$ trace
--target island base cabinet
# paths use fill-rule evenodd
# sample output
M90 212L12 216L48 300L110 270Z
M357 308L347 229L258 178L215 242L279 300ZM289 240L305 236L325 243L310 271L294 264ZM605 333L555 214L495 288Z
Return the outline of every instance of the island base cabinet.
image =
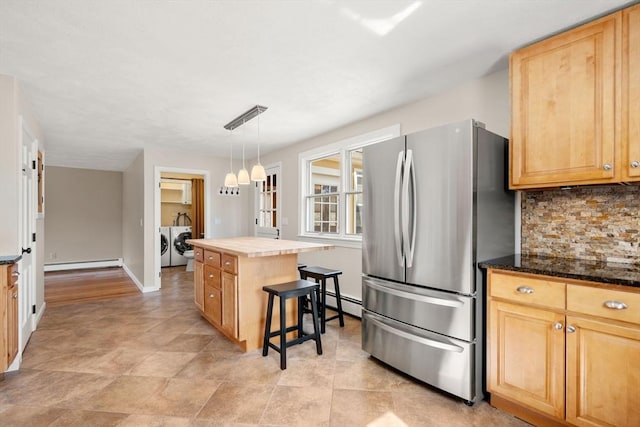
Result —
M566 420L573 425L582 426L606 426L631 427L640 425L640 329L571 316L567 316L567 401Z
M204 280L203 263L195 261L194 264L194 302L196 306L200 311L204 311Z
M564 418L564 363L565 340L562 328L564 316L554 312L502 302L491 301L489 305L488 365L489 391L505 398L512 399L551 416L559 418Z
M222 276L222 327L225 332L234 338L238 339L238 301L237 276L233 274L225 272Z
M204 305L204 312L207 318L216 325L222 325L222 300L221 291L215 287L209 286L205 286Z

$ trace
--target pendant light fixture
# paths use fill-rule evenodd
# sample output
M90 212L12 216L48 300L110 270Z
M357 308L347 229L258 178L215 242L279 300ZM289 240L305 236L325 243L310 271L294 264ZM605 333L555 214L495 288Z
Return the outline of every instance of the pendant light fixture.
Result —
M236 128L255 117L258 116L258 164L253 166L250 179L254 181L266 181L266 173L263 166L260 163L260 122L259 115L265 111L268 107L257 105L235 118L225 125L224 128L231 131ZM250 182L248 172L245 167L244 142L243 144L243 163L242 168L239 172L237 177L234 175L232 167L225 179L225 186L229 186L248 185ZM234 183L236 185L227 185L227 182Z
M260 162L260 118L258 115L258 149L257 164L252 167L251 176L251 180L257 182L262 182L266 181L266 172L264 168Z
M238 180L234 172L233 173L232 161L233 149L233 145L231 145L230 160L230 171L226 174L224 184L225 187L228 187L233 188L238 187Z

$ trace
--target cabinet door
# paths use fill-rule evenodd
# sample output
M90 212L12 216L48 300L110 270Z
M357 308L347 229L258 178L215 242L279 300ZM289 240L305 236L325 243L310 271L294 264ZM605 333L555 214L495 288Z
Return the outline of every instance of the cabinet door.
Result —
M577 426L637 426L640 419L640 327L624 326L567 316L567 421Z
M623 181L635 181L640 180L640 5L623 10L623 17L622 90L622 126L623 134L621 139L622 147L622 163Z
M565 356L564 319L562 314L503 302L489 301L489 331L487 339L488 359L488 390L501 396L523 404L542 412L561 419L564 418L564 360Z
M222 327L227 333L236 338L238 337L238 315L237 317L238 310L237 306L238 302L237 295L237 276L230 273L224 272L222 278Z
M221 292L219 289L209 286L205 285L204 304L204 312L209 319L216 325L221 325L221 317L222 307Z
M616 113L616 62L619 56L619 45L621 29L621 12L606 17L514 52L510 59L512 110L510 184L512 188L529 188L565 185L614 182L621 176L615 165Z
M12 363L18 351L18 289L15 284L7 287L7 362L7 366Z
M194 262L194 301L197 308L202 311L204 310L204 274L203 267L204 267L202 262Z

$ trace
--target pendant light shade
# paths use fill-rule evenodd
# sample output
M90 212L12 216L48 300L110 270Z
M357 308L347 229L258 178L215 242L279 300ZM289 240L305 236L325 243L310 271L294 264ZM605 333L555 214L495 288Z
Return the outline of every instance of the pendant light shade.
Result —
M237 179L237 183L240 185L248 185L250 184L250 180L248 170L243 167L238 173Z
M251 180L254 181L259 182L266 181L266 172L263 166L259 163L252 167L251 176Z
M238 181L235 174L232 172L230 172L226 174L224 184L225 187L238 187Z

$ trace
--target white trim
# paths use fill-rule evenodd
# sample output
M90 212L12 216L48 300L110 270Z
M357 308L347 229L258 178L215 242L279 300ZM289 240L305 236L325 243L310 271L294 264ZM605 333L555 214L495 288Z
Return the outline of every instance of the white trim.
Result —
M298 158L298 174L300 181L298 200L299 223L298 228L298 236L301 240L308 239L318 239L326 243L330 242L338 246L361 248L361 236L350 237L343 232L346 225L346 212L343 198L339 197L339 223L341 227L341 233L324 236L318 233L307 232L307 216L306 201L309 189L308 165L311 161L336 154L340 155L343 161L346 153L350 151L400 136L401 132L400 124L396 124L361 135L352 137L330 144L299 153ZM347 178L341 169L340 195L353 193L346 191ZM342 160L341 168L345 167Z
M336 238L335 235L321 235L323 234L312 235L306 234L308 235L298 235L298 240L303 241L307 241L312 243L331 244L338 247L352 248L357 249L362 249L362 243L361 238L357 237L351 238L343 237L345 238Z
M45 301L40 308L40 310L38 310L35 320L34 319L35 324L33 325L33 329L36 330L37 328L37 326L40 322L46 310L47 305Z
M160 288L151 288L147 290L146 290L144 286L133 273L127 266L127 265L123 263L122 267L125 272L138 288L142 293L150 292L158 290Z
M62 271L80 269L104 268L109 267L123 267L123 261L122 257L117 259L98 261L79 262L52 264L48 264L44 266L44 272L58 271Z
M153 236L154 248L160 248L160 234L159 229L161 225L161 195L160 184L161 180L160 175L163 173L178 173L203 176L204 180L204 192L205 196L204 217L204 224L205 238L212 238L213 226L210 220L211 214L211 186L210 173L208 170L180 168L163 166L154 166L154 220ZM161 253L156 249L154 249L154 272L153 287L144 287L143 293L161 289Z

